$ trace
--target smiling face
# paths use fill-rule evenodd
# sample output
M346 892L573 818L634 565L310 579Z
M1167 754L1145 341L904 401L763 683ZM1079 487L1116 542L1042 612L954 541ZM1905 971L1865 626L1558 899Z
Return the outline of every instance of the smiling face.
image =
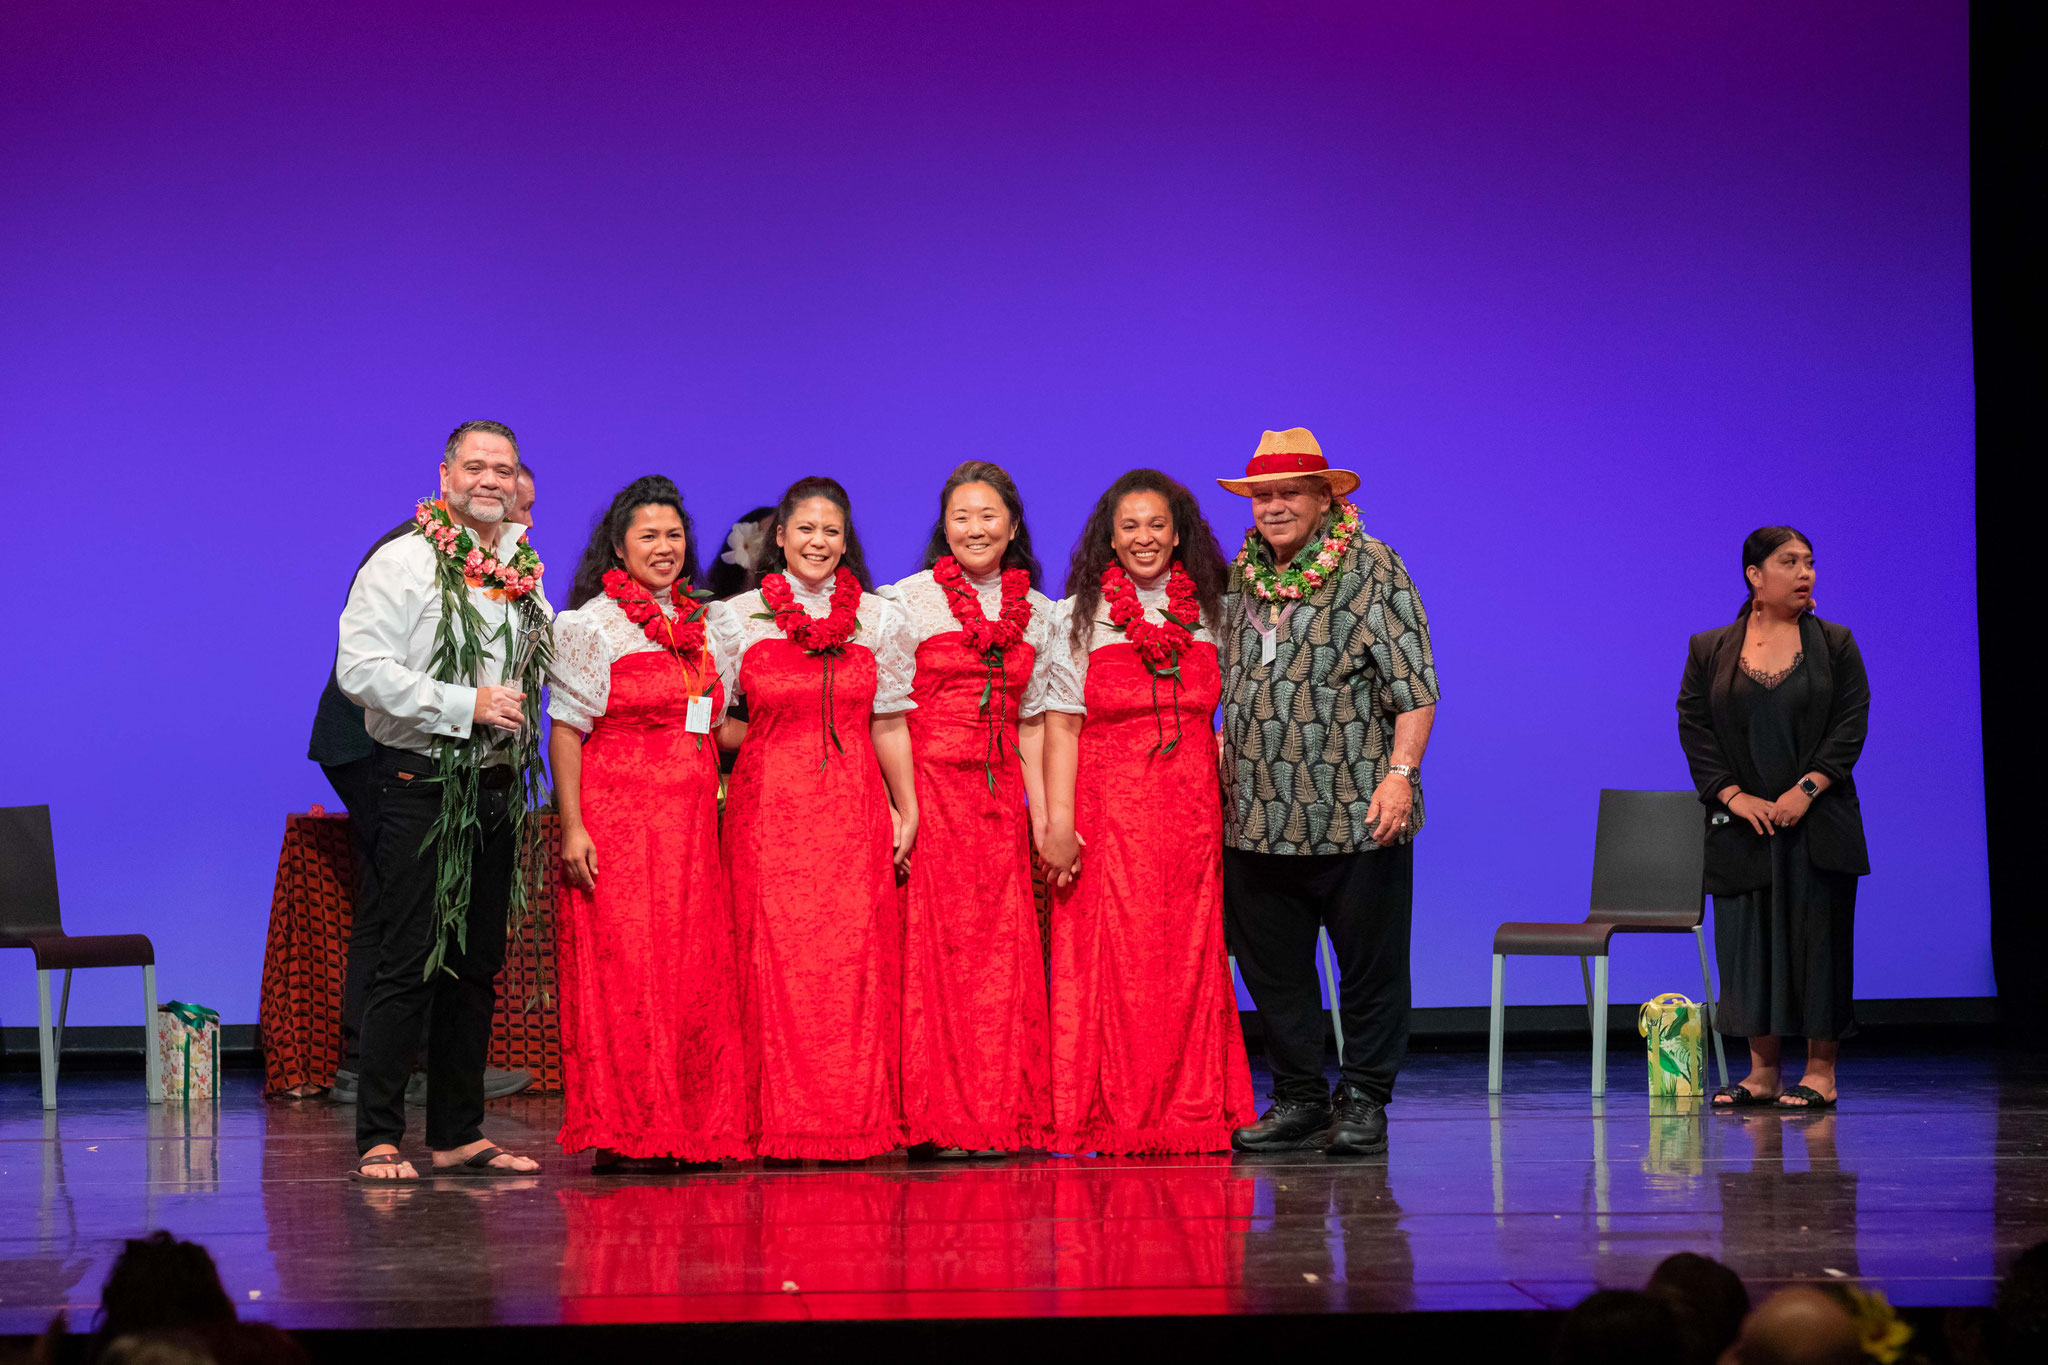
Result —
M476 527L492 527L505 520L515 504L518 461L514 447L506 438L487 431L466 432L454 453L441 466L441 491L454 518Z
M970 575L984 576L996 570L1017 533L1016 525L1001 495L988 483L972 482L956 487L948 497L944 524L948 548L962 569Z
M1811 547L1797 539L1790 539L1772 552L1761 566L1748 566L1744 571L1751 585L1753 601L1759 607L1795 616L1811 607L1815 576L1814 559Z
M1256 527L1272 550L1276 564L1284 565L1305 546L1320 527L1332 503L1331 487L1325 479L1310 476L1253 485L1251 496Z
M776 543L782 550L787 569L813 587L820 586L830 579L838 567L846 545L846 515L834 501L822 496L807 498L797 503L787 521L776 529Z
M683 569L687 544L685 528L674 507L663 504L650 504L636 509L621 542L614 547L626 572L648 589L658 592L673 585Z
M1179 541L1168 502L1164 495L1147 489L1126 494L1118 503L1112 525L1111 546L1120 564L1132 578L1150 582L1169 570L1173 551Z

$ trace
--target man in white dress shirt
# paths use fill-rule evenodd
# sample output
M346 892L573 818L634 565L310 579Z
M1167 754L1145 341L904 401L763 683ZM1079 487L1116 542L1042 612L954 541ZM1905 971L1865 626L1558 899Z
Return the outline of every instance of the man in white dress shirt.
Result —
M375 746L377 876L382 900L383 936L362 1009L357 1130L361 1179L417 1179L419 1171L398 1152L404 1132L404 1090L423 1027L427 1029L427 1139L436 1172L477 1176L519 1176L539 1169L531 1159L502 1152L482 1136L483 1076L515 859L511 802L524 800L517 775L502 744L488 750L478 781L477 811L482 827L468 869L470 884L462 945L448 939L441 971L426 972L443 931L437 915L438 855L422 848L442 809L440 751L477 733L518 734L525 723L524 692L498 682L516 645L523 613L518 604L481 586L468 588L469 603L482 618L483 663L471 681L437 681L433 663L442 615L437 573L441 552L428 536L410 533L379 548L359 571L341 620L336 675L342 692L364 708L365 727ZM449 521L500 561L510 564L526 528L509 520L515 506L519 458L515 435L501 423L474 420L457 427L446 444L439 478ZM551 615L539 587L530 593L543 614Z

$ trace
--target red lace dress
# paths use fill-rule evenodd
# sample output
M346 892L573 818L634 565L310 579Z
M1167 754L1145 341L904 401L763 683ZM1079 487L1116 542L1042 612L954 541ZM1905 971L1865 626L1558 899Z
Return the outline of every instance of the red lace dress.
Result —
M1094 648L1083 658L1064 648L1068 602L1060 614L1061 658L1051 681L1051 709L1084 711L1076 787L1076 827L1086 841L1080 878L1064 891L1053 891L1051 980L1054 1143L1058 1151L1130 1153L1225 1151L1233 1129L1254 1121L1256 1113L1223 932L1220 794L1213 718L1222 687L1217 652L1207 628L1182 652L1180 686L1155 681L1129 644L1102 622L1094 627ZM1162 590L1139 592L1150 620L1158 621ZM1167 755L1156 751L1178 734L1179 744Z
M709 680L716 711L723 701L709 667L694 675L669 653L654 648L611 599L602 597L558 617L549 714L584 731L580 794L584 825L596 848L597 887L586 894L562 880L556 934L566 1108L558 1143L568 1152L606 1146L628 1156L713 1160L751 1156L738 976L730 902L718 854L716 742L684 730L689 696Z
M828 693L824 657L813 657L755 614L767 611L756 590L712 607L708 622L721 667L748 701L748 730L728 785L723 834L745 984L745 1033L756 1106L756 1146L763 1155L785 1158L856 1159L889 1151L903 1143L899 1082L902 918L892 859L890 806L869 730L873 713L906 706L910 665L899 614L881 598L863 594L859 612L862 627L831 663ZM815 618L826 616L830 597L797 590L796 597Z
M1000 683L968 644L942 590L927 570L895 588L918 643L910 727L921 821L906 894L902 1071L903 1107L910 1141L973 1149L1042 1147L1049 1137L1049 1020L1043 954L1033 893L1028 809L1017 751L1017 719L1043 711L1045 645L1053 605L1036 592L1024 642L1006 649ZM1000 610L1000 575L974 585L989 619Z

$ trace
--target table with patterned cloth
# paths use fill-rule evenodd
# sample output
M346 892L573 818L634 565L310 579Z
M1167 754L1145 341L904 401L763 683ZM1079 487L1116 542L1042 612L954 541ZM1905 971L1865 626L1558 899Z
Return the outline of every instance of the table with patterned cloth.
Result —
M277 870L263 970L259 1019L268 1094L307 1094L330 1086L341 1060L340 1020L354 881L352 846L347 815L289 814ZM555 969L550 910L559 843L559 825L551 812L538 815L546 843L545 874L535 897L537 913L511 931L505 966L499 977L489 1059L493 1065L530 1070L538 1092L555 1092L561 1089L560 1034L554 1002Z

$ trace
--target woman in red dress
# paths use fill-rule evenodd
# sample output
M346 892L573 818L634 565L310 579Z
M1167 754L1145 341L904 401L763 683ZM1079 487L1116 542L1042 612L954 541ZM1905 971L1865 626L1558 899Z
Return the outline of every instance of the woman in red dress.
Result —
M770 1157L851 1160L889 1151L903 1143L899 1074L903 928L895 870L907 862L919 819L905 712L911 707L912 649L900 610L870 591L845 489L832 479L807 478L790 487L777 507L769 569L759 587L712 606L708 620L717 666L730 695L743 695L750 709L724 812L724 841L745 984L745 1029L757 1118L757 1149Z
M718 853L718 747L711 733L723 696L706 646L701 606L689 595L696 573L690 520L671 481L648 476L621 491L593 532L566 609L557 618L550 695L550 751L562 831L562 886L556 936L567 1113L558 1141L567 1152L596 1148L596 1173L651 1171L750 1155L739 985L730 903Z
M904 1117L910 1142L934 1144L947 1154L990 1154L1043 1145L1049 1136L1049 1025L1044 963L1031 876L1031 813L1043 813L1040 755L1053 604L1034 588L1039 574L1017 490L1005 471L990 462L968 461L955 469L943 487L923 570L891 589L916 640L910 728L919 808L918 852L911 865L906 899L902 1071Z
M1059 623L1063 645L1050 677L1044 755L1048 826L1041 853L1055 875L1051 985L1055 1147L1069 1152L1140 1153L1226 1150L1233 1130L1256 1117L1223 931L1220 794L1213 718L1222 686L1214 633L1228 566L1192 494L1162 473L1140 469L1121 476L1099 500L1073 552Z

